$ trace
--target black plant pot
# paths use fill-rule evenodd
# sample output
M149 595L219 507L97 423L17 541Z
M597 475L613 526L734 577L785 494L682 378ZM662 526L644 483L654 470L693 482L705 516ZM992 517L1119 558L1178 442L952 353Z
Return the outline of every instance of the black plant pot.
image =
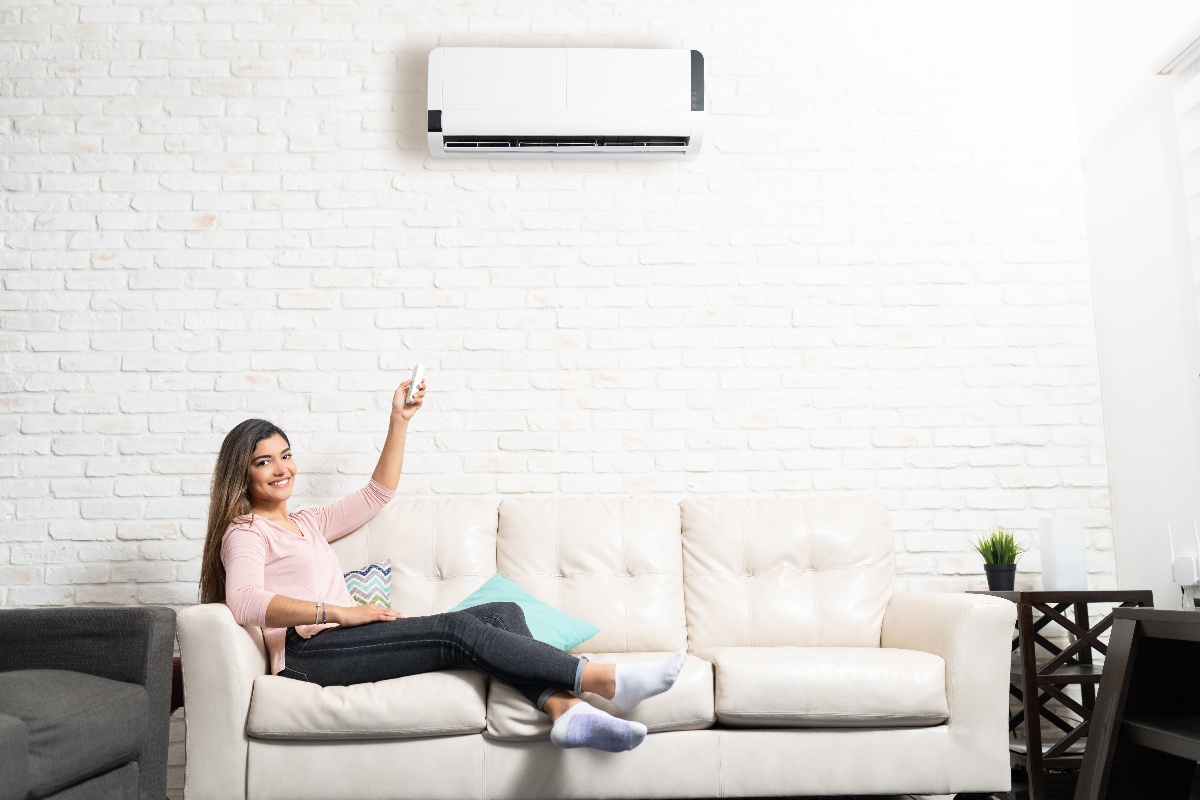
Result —
M1013 591L1015 583L1015 564L985 564L984 567L987 578L988 586L990 591Z

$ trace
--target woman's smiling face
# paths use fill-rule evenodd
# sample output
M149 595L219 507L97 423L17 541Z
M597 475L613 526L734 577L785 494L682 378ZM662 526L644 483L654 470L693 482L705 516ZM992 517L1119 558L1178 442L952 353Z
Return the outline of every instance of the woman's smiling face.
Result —
M276 434L257 443L250 464L248 478L249 495L253 504L284 502L291 497L296 468L288 442L282 437Z

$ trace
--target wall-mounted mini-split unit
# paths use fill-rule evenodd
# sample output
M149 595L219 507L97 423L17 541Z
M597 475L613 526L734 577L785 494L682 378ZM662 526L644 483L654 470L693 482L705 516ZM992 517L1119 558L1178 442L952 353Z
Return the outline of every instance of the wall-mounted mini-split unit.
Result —
M701 145L704 110L703 54L694 50L673 49L443 48L430 51L428 75L428 143L433 157L515 158L694 158Z

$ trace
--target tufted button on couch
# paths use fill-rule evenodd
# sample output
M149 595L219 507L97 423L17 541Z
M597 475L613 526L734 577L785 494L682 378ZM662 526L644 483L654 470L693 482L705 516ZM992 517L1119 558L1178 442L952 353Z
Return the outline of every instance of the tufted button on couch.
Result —
M598 661L638 661L686 648L688 659L676 687L629 713L651 730L639 749L619 754L557 749L549 742L549 720L509 687L472 672L455 670L347 687L321 687L269 674L260 630L240 627L221 603L187 608L179 617L187 722L186 800L294 800L298 798L545 798L748 797L854 794L943 794L1007 790L1007 687L1014 605L985 595L895 592L893 536L884 508L858 499L689 497L680 503L658 498L520 497L504 499L395 499L364 527L333 543L345 570L390 557L393 563L392 606L410 616L447 611L498 571L546 602L601 628L576 650Z

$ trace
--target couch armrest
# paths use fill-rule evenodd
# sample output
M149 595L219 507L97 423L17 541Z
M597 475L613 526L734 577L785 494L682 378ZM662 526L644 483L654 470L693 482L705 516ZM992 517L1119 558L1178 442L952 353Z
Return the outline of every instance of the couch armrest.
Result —
M186 728L185 800L245 800L248 744L245 730L254 679L268 672L267 656L261 636L256 629L251 633L236 623L229 608L223 602L186 607L179 615L179 640L183 672Z
M1006 600L986 595L896 592L888 605L883 622L881 647L924 651L944 658L949 711L950 757L954 780L951 789L955 793L992 791L1010 786L1010 772L1008 751L1009 683L1012 639L1016 617L1016 605Z
M0 611L0 671L46 669L73 671L144 686L148 693L149 728L145 745L138 757L140 777L140 799L158 800L166 794L173 648L176 630L176 614L172 609L160 607L70 607L66 608L8 609Z

